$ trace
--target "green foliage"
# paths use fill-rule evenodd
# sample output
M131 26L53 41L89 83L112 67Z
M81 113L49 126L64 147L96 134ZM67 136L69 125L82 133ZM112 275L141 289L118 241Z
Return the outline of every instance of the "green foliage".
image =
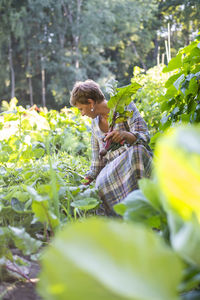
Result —
M194 288L198 288L200 283L200 257L199 253L200 209L199 202L200 192L199 188L200 184L200 138L200 130L199 126L187 126L174 128L167 131L164 136L158 139L155 150L153 179L143 179L139 181L140 190L135 191L131 193L119 204L115 205L115 211L123 216L124 220L144 224L150 228L156 229L166 242L179 256L184 263L185 267L183 280L179 287L181 293L189 291ZM183 298L186 297L186 293Z
M7 227L1 227L0 232L0 239L1 243L0 252L0 259L3 263L4 262L3 258L13 260L12 252L8 250L11 245L19 249L24 255L30 255L35 253L39 250L42 245L42 242L32 237L26 232L24 228L22 228L9 226Z
M151 136L151 145L154 149L154 141L157 134L158 134L161 117L161 107L160 98L164 93L166 89L164 86L166 82L169 77L168 74L162 73L163 65L153 67L146 72L138 67L135 67L133 74L134 75L133 79L140 83L142 86L133 97L139 111L146 122Z
M112 123L119 119L120 117L120 122L125 121L126 121L129 115L127 111L126 110L126 106L128 106L132 100L131 96L136 93L139 88L141 88L141 85L136 82L132 82L130 85L123 87L117 88L114 87L113 92L111 89L111 97L108 102L108 106L110 110L108 120L110 126L112 126Z
M161 121L160 129L164 130L172 125L176 123L199 123L200 121L200 85L199 81L200 77L200 38L198 37L191 44L184 48L180 49L176 57L172 58L167 67L163 68L163 72L176 72L168 80L165 85L167 89L165 95L161 99L161 110L163 115Z
M12 100L10 103L4 102L4 108L13 109L2 113L0 117L2 124L0 146L1 151L0 178L0 224L2 228L9 227L9 230L3 229L2 235L5 242L2 241L0 248L1 256L1 262L7 266L7 262L12 258L12 254L9 250L10 246L17 248L27 255L30 255L39 251L39 246L44 242L49 242L49 236L54 235L57 230L67 222L71 222L72 218L83 217L89 214L94 214L95 207L99 205L99 197L95 189L81 184L82 179L88 165L88 159L90 152L90 142L89 122L82 123L77 109L68 109L64 108L61 112L43 110L39 112L32 110L26 110L20 106L16 106L17 101ZM71 145L75 139L77 145ZM65 141L70 139L70 143L64 143Z
M42 272L40 276L39 291L44 299L91 299L164 299L178 299L176 288L181 279L181 274L182 266L180 260L168 247L164 245L160 239L151 232L145 228L110 220L102 219L91 219L81 223L79 222L66 227L61 231L48 249L43 253L42 266Z
M132 192L123 200L123 203L116 204L114 208L117 214L118 214L124 217L122 218L127 221L132 221L141 223L145 224L149 227L159 229L163 229L166 225L166 217L164 211L156 209L153 207L151 201L149 204L148 198L146 198L143 194L141 190L136 190Z

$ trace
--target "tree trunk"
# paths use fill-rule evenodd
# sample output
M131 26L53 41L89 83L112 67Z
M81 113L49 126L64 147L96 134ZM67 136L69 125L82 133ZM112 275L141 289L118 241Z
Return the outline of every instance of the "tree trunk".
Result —
M76 56L75 63L75 68L78 69L79 69L80 64L79 59L79 49L80 33L80 14L81 10L82 0L77 0L77 10L76 27L77 27L76 30L76 35L74 39L75 43L75 58Z
M13 64L13 60L12 51L13 53L12 46L11 38L10 36L9 43L9 61L11 76L11 99L15 97L15 73Z
M41 57L41 71L42 87L42 106L45 107L46 107L46 95L45 80L45 71L43 63L44 59L44 57Z
M153 57L155 64L156 62L156 60L158 65L158 55L160 55L159 50L159 46L157 34L156 35L155 39L153 39L154 45L154 50Z
M144 62L140 56L139 55L136 48L135 44L132 42L132 46L135 54L137 58L138 58L141 63L144 70L147 71L147 68Z
M34 102L33 104L33 92L32 83L31 64L30 55L30 51L28 51L28 77L29 89L30 105L31 106L33 106Z
M32 83L32 79L31 75L28 79L29 83L29 87L30 101L30 105L33 106L34 105L33 100L33 94Z
M72 55L76 58L74 59L75 69L77 69L78 70L80 66L79 51L80 33L80 22L81 10L82 0L76 0L76 19L74 23L74 20L73 11L69 4L67 5L62 2L62 4L64 11L64 15L67 16L69 23L71 26L71 28L73 28L76 21L76 30L74 34L72 32ZM76 80L78 80L78 72L76 72Z
M161 65L160 64L160 47L158 47L157 56L157 66Z

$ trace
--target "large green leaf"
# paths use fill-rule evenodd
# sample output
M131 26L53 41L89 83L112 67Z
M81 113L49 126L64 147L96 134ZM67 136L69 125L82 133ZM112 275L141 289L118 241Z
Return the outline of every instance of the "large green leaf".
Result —
M181 67L182 65L182 52L179 52L176 57L172 58L169 63L167 67L164 67L163 72L167 72L172 71Z
M174 250L185 260L189 263L193 265L198 265L196 266L200 267L200 250L199 252L200 246L200 225L194 217L194 219L190 221L184 222L174 215L170 214L168 216L168 222L170 230L170 238L171 244Z
M77 208L81 210L86 211L96 208L99 204L99 201L95 198L84 198L86 199L76 200L71 203L71 205L72 207Z
M26 232L24 228L20 228L14 227L9 226L9 231L10 237L13 241L16 247L22 251L24 255L29 255L38 251L42 244L43 243L33 238Z
M155 170L157 177L159 188L161 189L163 196L163 202L167 208L165 209L172 209L178 213L184 220L190 220L192 214L196 214L200 222L200 143L200 126L183 126L171 129L158 141L155 151Z
M43 255L42 264L42 272L40 276L39 291L43 299L54 300L77 300L81 299L94 300L120 300L124 299L145 300L173 300L178 299L176 289L181 279L182 266L177 256L166 246L162 242L159 237L145 228L112 220L100 219L94 219L92 218L83 223L79 222L67 226L58 234L53 242Z
M143 178L139 180L139 187L146 198L156 210L160 210L162 205L161 205L160 201L159 192L158 183L154 180L152 180L147 178Z
M38 221L42 222L40 223L45 223L49 225L51 229L52 229L56 228L59 224L59 220L55 214L53 213L49 207L49 203L48 200L44 200L42 201L33 201L32 205L32 209Z
M159 211L156 210L148 201L141 191L142 190L136 190L132 192L122 201L114 206L114 209L118 214L123 216L124 220L132 221L135 222L139 222L155 228L160 228L161 223L161 219Z
M58 217L51 211L53 210L51 206L50 205L50 198L49 200L48 196L42 196L39 194L37 192L33 187L29 186L27 186L27 191L29 192L32 199L32 210L36 217L38 221L42 222L40 223L45 223L49 225L51 229L52 229L56 228L59 224L59 220Z
M183 73L184 72L180 72L180 73L172 75L166 82L165 85L166 88L169 88L171 84L173 84Z
M141 88L141 85L135 82L134 82L129 85L124 87L118 88L117 89L117 94L116 94L110 98L110 99L108 102L108 106L111 110L112 109L117 107L117 111L121 106L125 106L129 104L130 104L131 100L132 102L131 96L135 93L136 93L139 88Z

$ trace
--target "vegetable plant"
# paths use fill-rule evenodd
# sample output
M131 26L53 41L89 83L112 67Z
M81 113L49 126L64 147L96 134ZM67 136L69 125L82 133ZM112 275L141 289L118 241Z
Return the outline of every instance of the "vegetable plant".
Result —
M141 89L141 85L133 81L130 85L119 88L117 88L116 83L116 81L111 80L107 85L107 90L110 94L111 96L108 102L108 106L110 110L109 113L108 119L109 127L109 131L110 133L113 129L115 124L119 122L124 122L128 119L127 118L131 116L131 112L126 110L126 106L129 105L132 100L131 96L136 93L136 92L140 87ZM106 154L108 150L115 149L121 145L115 145L110 138L105 143L104 150L103 148L100 152L100 156L102 157Z
M187 46L179 50L178 54L173 58L171 60L168 65L163 70L163 72L168 73L173 72L167 81L165 85L166 89L166 93L161 97L161 110L163 114L161 121L160 128L163 131L176 123L200 123L200 35L195 40Z

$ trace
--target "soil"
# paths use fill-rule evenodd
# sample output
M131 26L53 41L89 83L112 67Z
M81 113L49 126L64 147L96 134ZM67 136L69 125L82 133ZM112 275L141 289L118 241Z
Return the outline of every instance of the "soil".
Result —
M0 299L5 300L42 300L36 291L35 286L34 284L25 282L18 282L13 285L3 284L5 283L3 283L0 288L0 292L2 288L4 290L0 293L2 294L3 292L4 297Z
M24 279L18 275L13 273L8 273L7 275L5 270L4 273L1 283L0 281L0 299L3 300L42 300L42 299L38 294L36 290L36 285L38 281L38 274L40 270L39 264L37 262L29 261L26 257L26 261L28 261L28 265L27 266L23 268L23 272L31 281Z

